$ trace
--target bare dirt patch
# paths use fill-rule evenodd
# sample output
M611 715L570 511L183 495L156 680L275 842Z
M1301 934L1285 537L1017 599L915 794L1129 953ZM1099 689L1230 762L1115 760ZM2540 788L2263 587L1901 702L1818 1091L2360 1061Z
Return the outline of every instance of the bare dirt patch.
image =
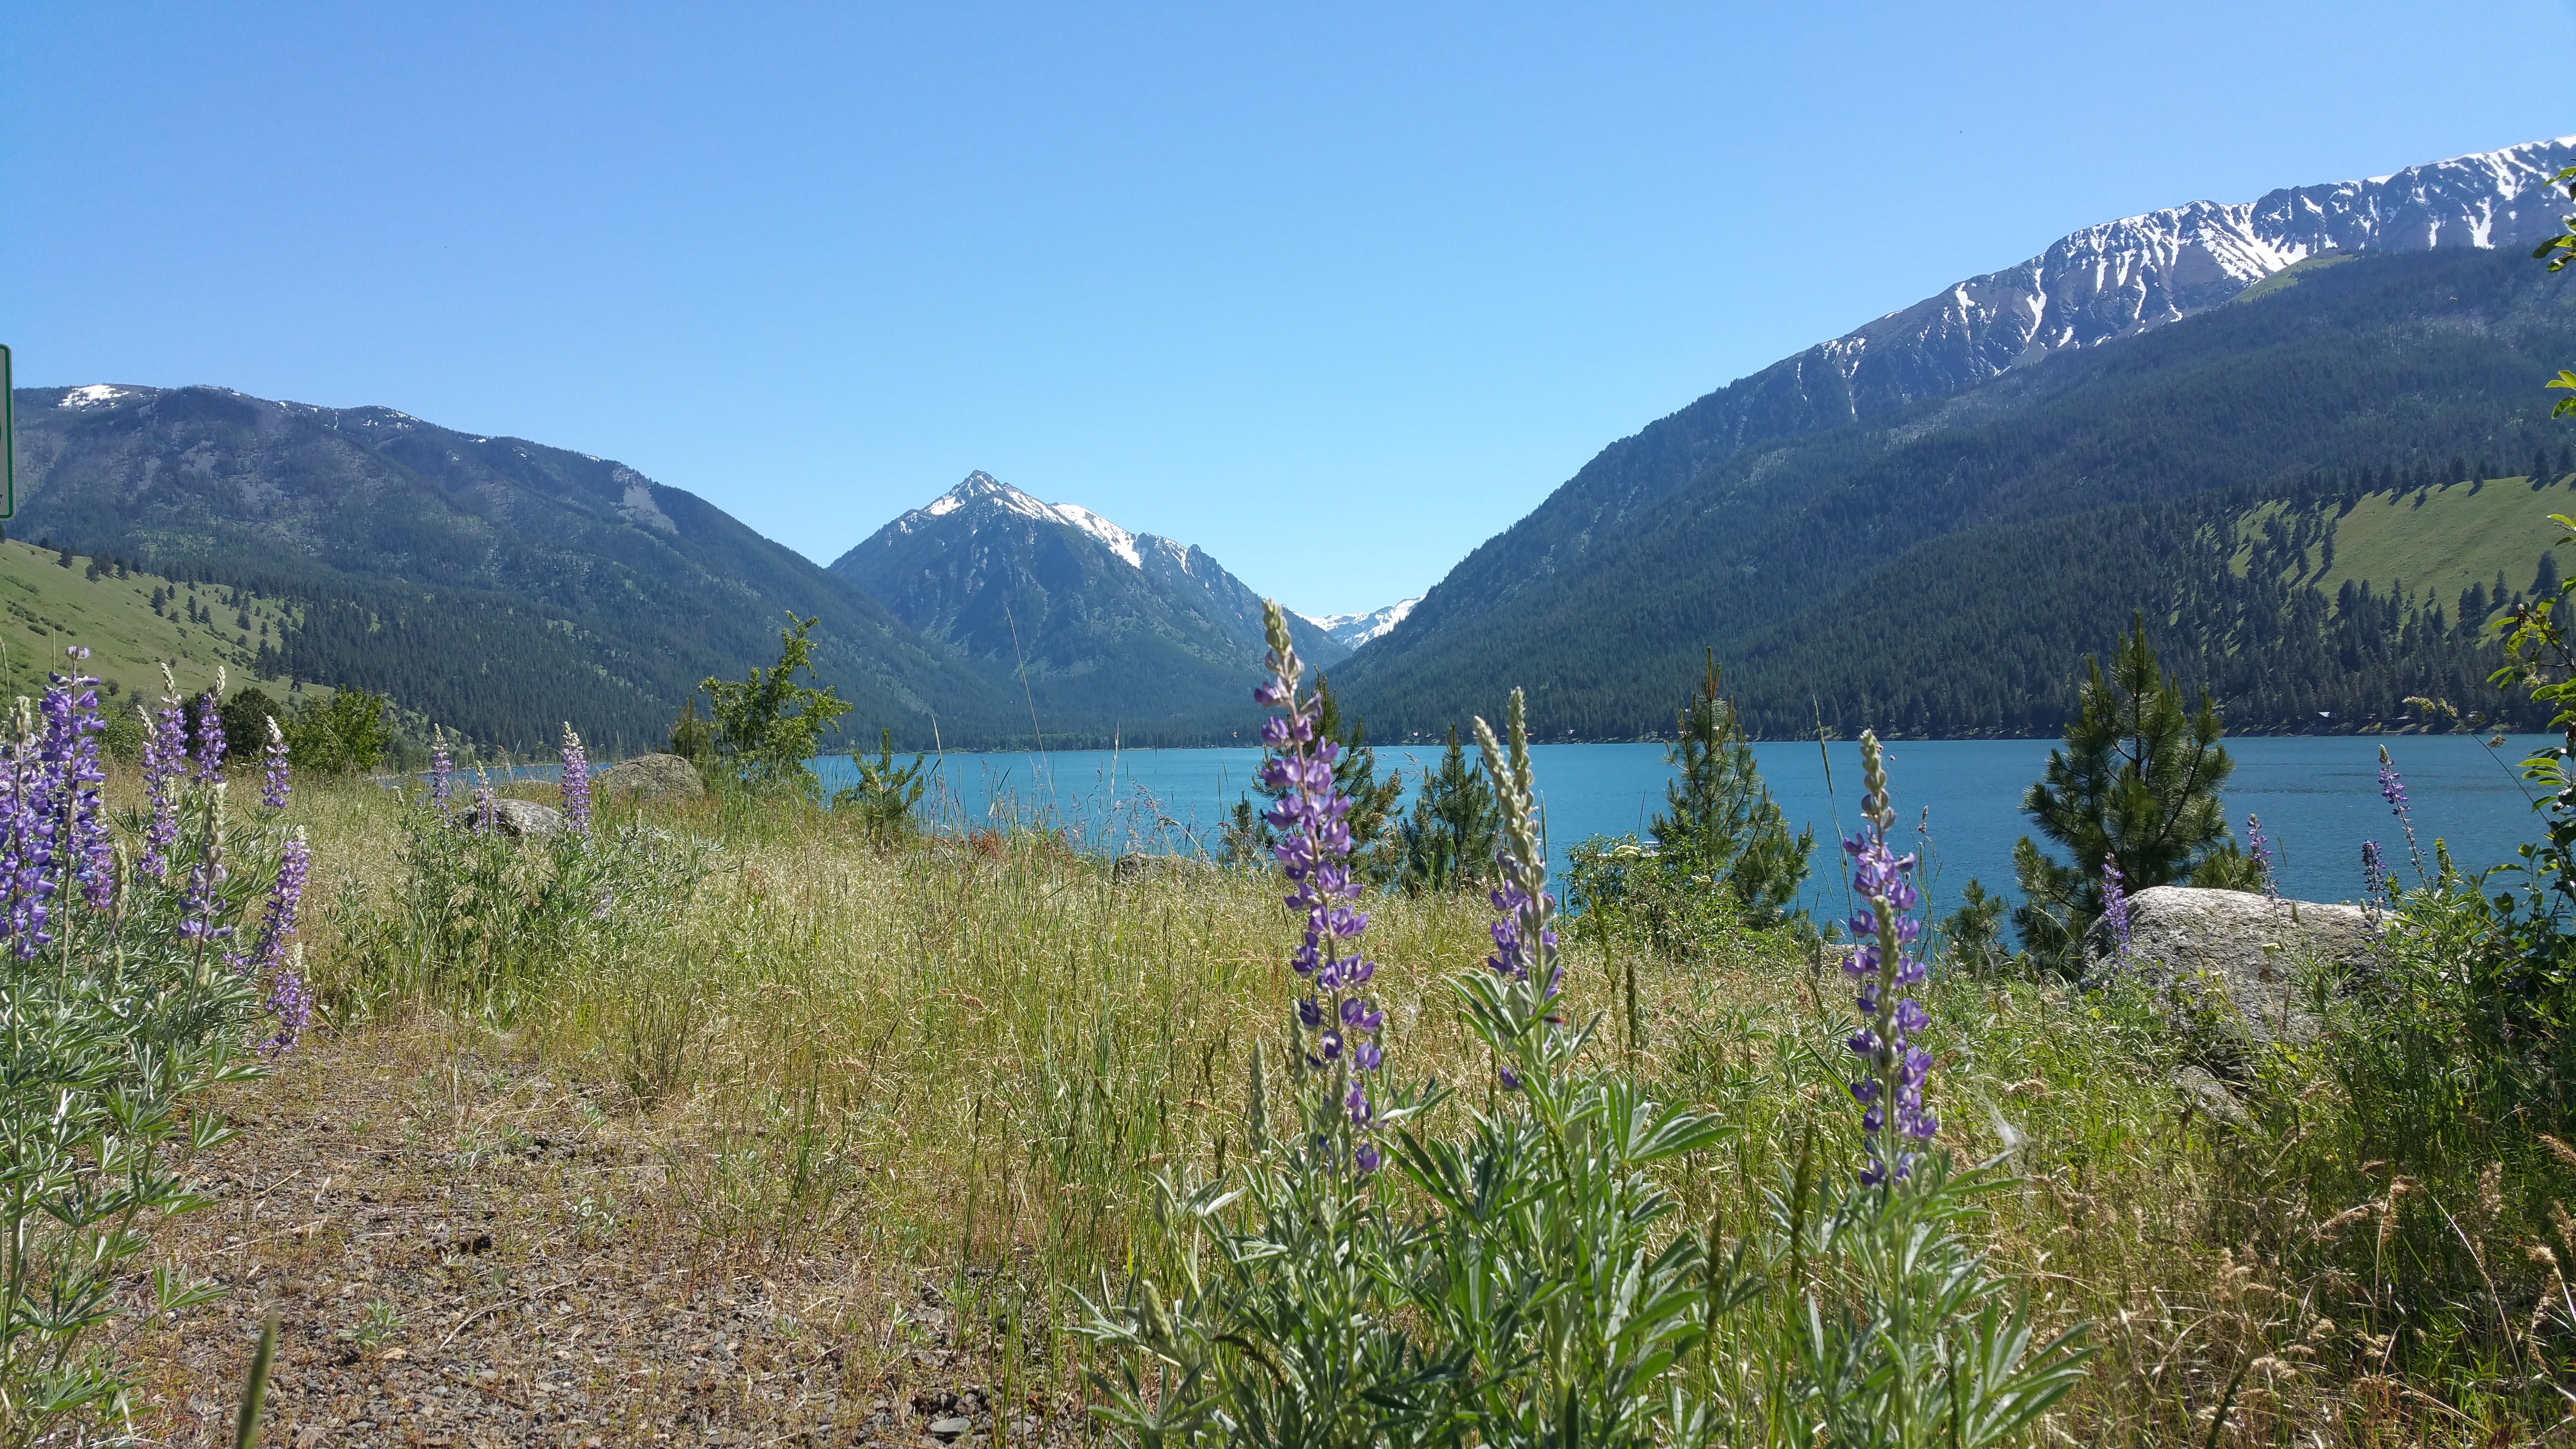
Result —
M691 1165L707 1148L686 1118L623 1115L609 1092L560 1079L502 1037L421 1025L314 1036L269 1079L235 1091L223 1109L243 1132L194 1164L211 1206L157 1233L160 1260L228 1288L219 1300L127 1335L118 1352L139 1374L137 1429L172 1445L229 1443L232 1415L264 1314L282 1319L265 1445L325 1445L998 1445L1074 1442L1083 1437L1079 1403L1025 1390L1030 1364L984 1314L956 1306L961 1284L822 1252L749 1251L710 1230L686 1201Z

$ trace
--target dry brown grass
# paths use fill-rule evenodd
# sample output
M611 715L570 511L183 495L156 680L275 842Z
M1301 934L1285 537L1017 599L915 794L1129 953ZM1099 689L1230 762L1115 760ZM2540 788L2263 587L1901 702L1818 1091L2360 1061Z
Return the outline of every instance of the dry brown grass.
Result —
M1081 1438L1084 1357L1071 1294L1153 1260L1149 1172L1209 1170L1242 1143L1243 1079L1252 1042L1283 1040L1288 922L1268 881L1183 866L1129 880L1029 836L881 851L825 816L707 805L654 817L725 845L684 927L645 951L567 963L536 1011L504 1031L421 1005L323 1032L231 1107L251 1129L200 1165L218 1203L162 1234L168 1258L233 1285L227 1298L123 1345L145 1374L148 1432L167 1443L204 1443L227 1413L264 1310L284 1321L274 1443L916 1443L931 1416L963 1403L978 1442ZM2264 1240L2356 1228L2351 1202L2229 1202L2223 1134L2165 1084L2132 1019L2039 987L1954 983L1936 1001L1945 1142L1970 1160L2013 1146L2022 1185L1995 1202L1993 1252L2028 1283L2044 1327L2089 1320L2102 1351L2085 1386L2052 1417L2051 1437L2084 1444L2204 1442L2230 1382L2238 1385L2219 1443L2523 1443L2545 1426L2390 1371L2388 1345L2334 1319L2335 1281L2280 1269L2230 1224L2269 1214ZM1675 1183L1695 1218L1749 1226L1810 1124L1830 1151L1850 1128L1834 1077L1837 982L1815 962L1749 935L1693 963L1644 962L1629 1043L1628 962L1577 942L1568 979L1574 1012L1610 1020L1595 1050L1673 1095L1714 1105L1741 1126L1734 1145L1683 1168ZM1390 1067L1481 1091L1485 1076L1437 983L1483 955L1480 901L1381 901L1369 937L1390 1019ZM390 796L355 787L306 792L321 889L355 913L384 898L398 842ZM327 917L309 938L319 979L345 968Z

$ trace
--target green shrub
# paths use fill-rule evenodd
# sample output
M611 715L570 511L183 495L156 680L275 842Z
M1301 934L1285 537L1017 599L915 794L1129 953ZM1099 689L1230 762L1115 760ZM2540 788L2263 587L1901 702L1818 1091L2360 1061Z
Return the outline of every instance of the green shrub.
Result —
M708 864L703 844L636 824L586 830L565 828L544 839L524 839L494 825L487 792L472 804L450 806L443 777L410 792L404 810L399 872L387 902L344 900L339 909L350 964L332 992L355 1014L374 1014L398 1002L428 1002L508 1025L543 997L549 985L579 961L614 955L669 928L682 916Z

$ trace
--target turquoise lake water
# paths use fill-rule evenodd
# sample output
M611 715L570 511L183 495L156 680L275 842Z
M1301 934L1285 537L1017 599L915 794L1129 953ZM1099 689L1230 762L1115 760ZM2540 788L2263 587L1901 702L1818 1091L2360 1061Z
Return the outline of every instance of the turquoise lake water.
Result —
M2514 736L2493 751L2468 736L2233 738L2226 745L2237 766L2224 798L2240 843L2251 812L2280 849L2282 889L2296 898L2338 900L2359 895L2359 844L2376 839L2402 880L2411 875L2404 835L2378 790L2378 747L2384 741L2403 774L2427 865L2438 835L2469 870L2509 859L2518 844L2537 837L2537 818L2513 766L2545 737ZM1094 853L1216 850L1220 820L1251 784L1261 758L1255 749L963 754L935 758L937 820L950 829L1019 820L1056 823L1082 849ZM1897 741L1887 746L1891 784L1907 842L1925 850L1927 897L1945 911L1968 879L2010 895L2012 844L2031 827L2019 810L2022 793L2038 778L2053 741ZM1644 833L1673 773L1654 744L1560 744L1531 748L1555 868L1562 870L1567 847L1594 834ZM1857 744L1769 743L1755 746L1764 777L1792 821L1812 824L1817 838L1813 883L1839 912L1837 824L1850 829L1860 790ZM1438 747L1379 746L1380 769L1399 769L1409 785L1438 760ZM828 790L856 779L846 757L815 761Z

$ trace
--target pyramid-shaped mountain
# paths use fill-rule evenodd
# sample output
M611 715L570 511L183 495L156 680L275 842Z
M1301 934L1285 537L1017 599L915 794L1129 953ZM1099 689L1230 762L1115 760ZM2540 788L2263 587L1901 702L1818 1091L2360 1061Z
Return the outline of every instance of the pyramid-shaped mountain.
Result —
M979 470L931 503L898 517L829 565L833 574L855 585L913 629L1026 691L1041 730L1118 731L1131 740L1226 737L1228 721L1245 729L1258 718L1249 701L1264 650L1261 600L1200 548L1128 530L1078 505L1046 503ZM1291 614L1291 631L1300 652L1313 664L1332 664L1350 652L1306 619Z

